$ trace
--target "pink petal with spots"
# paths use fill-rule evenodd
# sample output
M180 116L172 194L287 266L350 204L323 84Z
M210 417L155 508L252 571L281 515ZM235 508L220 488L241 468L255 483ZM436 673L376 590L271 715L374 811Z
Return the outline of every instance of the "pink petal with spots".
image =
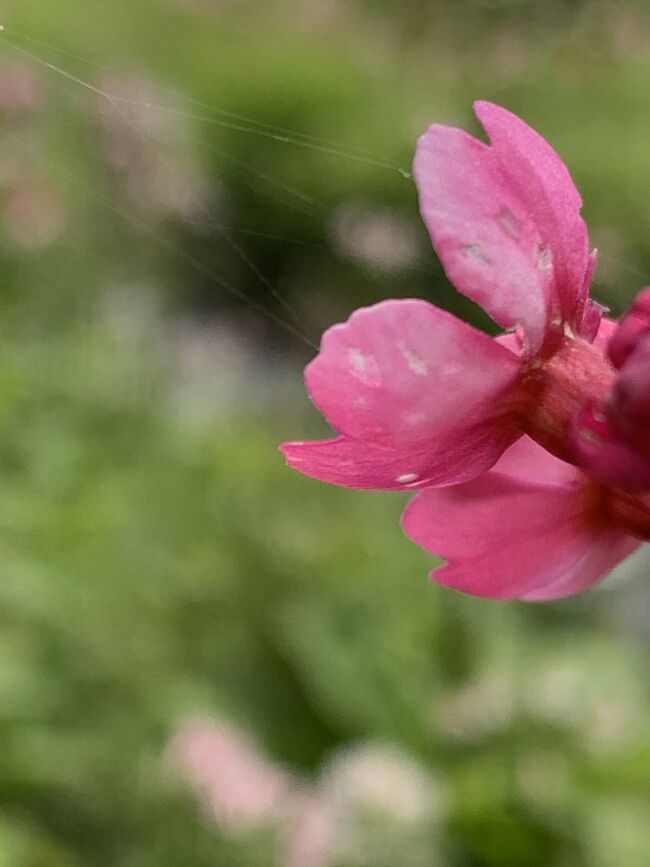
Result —
M419 444L425 446L433 445L432 439L442 431L456 433L502 416L511 408L513 387L518 383L521 367L519 360L492 338L423 300L406 299L387 301L355 311L347 322L330 328L323 337L320 354L306 367L305 378L313 401L337 431L352 438L391 447Z
M418 449L407 447L393 449L341 436L330 440L289 442L282 445L281 450L290 466L313 478L347 487L387 490L416 489L432 485L436 486L457 484L479 476L494 463L515 438L511 430L498 425L486 424L476 429L463 431L461 435L450 433L438 436L434 446L429 445Z
M455 483L475 476L488 469L518 434L513 418L521 367L519 359L496 341L423 300L409 299L385 302L356 311L346 323L332 327L323 337L321 352L306 370L306 380L312 399L341 437L323 442L287 443L282 448L290 465L318 479L355 487L392 488Z
M577 593L595 583L638 546L639 542L623 533L598 526L590 520L585 489L586 477L577 470L552 456L525 436L511 447L490 472L466 484L451 488L422 490L407 506L403 516L403 529L416 543L446 559L448 563L432 572L432 578L442 584L472 594L496 598L548 599Z
M586 276L589 266L586 228L580 216L581 199L563 163L547 142L516 116L490 103L476 103L476 111L492 139L491 147L459 129L433 124L419 140L414 163L414 175L419 192L422 215L448 276L458 290L479 303L503 328L523 327L528 354L538 351L550 329L559 330L564 319L578 331L586 298Z
M564 321L577 326L587 298L589 287L584 278L591 278L596 265L596 255L590 257L586 225L580 215L582 200L565 164L546 140L517 116L497 105L484 101L475 103L475 111L487 133L502 168L525 208L532 218L544 242L550 246L554 281L554 302Z

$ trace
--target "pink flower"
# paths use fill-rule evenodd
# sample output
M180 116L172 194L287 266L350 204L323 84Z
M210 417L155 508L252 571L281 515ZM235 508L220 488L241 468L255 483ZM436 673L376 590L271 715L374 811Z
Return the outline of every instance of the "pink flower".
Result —
M337 818L331 804L317 786L313 786L296 798L286 824L280 846L282 867L330 867L333 862L338 832L337 825Z
M171 747L171 759L196 791L207 815L215 820L223 829L234 833L276 822L284 816L287 802L292 795L294 783L289 774L271 762L240 729L224 721L195 719L187 722L176 734Z
M601 308L589 299L588 289L595 262L580 213L581 199L563 163L547 142L515 115L495 105L479 101L475 110L490 138L489 146L459 129L433 124L419 140L414 165L422 215L447 274L462 293L479 303L498 324L512 333L493 339L423 300L388 301L358 311L324 335L320 353L306 368L306 382L313 400L339 434L326 441L285 443L282 449L290 465L315 478L351 487L391 489L426 488L405 510L405 531L426 548L448 556L450 563L435 576L446 584L483 595L546 598L579 591L599 578L644 538L650 538L650 501L627 491L650 488L650 441L647 435L650 343L646 341L647 303L641 299L607 357L606 345L616 325L601 318ZM524 434L544 448L526 440L513 446Z

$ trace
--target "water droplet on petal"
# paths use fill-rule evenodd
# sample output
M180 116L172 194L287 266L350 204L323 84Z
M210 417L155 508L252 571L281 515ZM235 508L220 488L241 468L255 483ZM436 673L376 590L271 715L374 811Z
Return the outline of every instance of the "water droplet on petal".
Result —
M406 473L397 477L395 481L400 484L409 484L415 482L418 478L418 473Z

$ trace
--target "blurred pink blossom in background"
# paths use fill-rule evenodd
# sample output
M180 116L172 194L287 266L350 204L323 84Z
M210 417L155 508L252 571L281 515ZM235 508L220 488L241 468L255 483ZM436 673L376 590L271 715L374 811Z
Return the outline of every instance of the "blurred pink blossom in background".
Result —
M66 215L62 200L49 189L45 182L40 183L31 179L17 177L11 187L6 192L5 206L2 215L5 230L11 241L18 248L27 251L37 250L54 242L65 231Z
M415 265L420 253L417 236L413 227L397 213L386 208L378 209L361 202L349 201L336 211L330 223L330 232L337 251L343 256L357 260L380 271L394 272Z
M0 111L8 115L16 116L41 106L45 98L45 90L40 77L33 67L25 62L13 60L0 62Z
M185 774L195 790L205 813L225 830L234 832L257 826L276 822L283 816L293 784L291 777L265 757L241 729L222 721L191 720L178 731L171 746L172 761Z
M400 847L415 834L434 830L444 813L445 797L441 786L428 770L394 746L378 743L363 743L335 752L325 763L319 775L312 782L303 779L266 757L240 728L222 720L190 720L179 728L170 745L170 760L195 792L207 820L214 823L223 833L238 835L264 828L275 832L277 862L280 867L329 867L345 859L366 865L372 845Z
M185 220L203 217L211 189L209 179L199 160L193 157L191 129L188 121L181 117L181 113L167 108L172 96L160 88L155 81L136 80L126 75L112 73L102 76L97 86L102 95L97 104L97 113L104 139L105 155L121 186L123 194L130 204L159 217L171 215Z
M319 788L314 787L298 795L293 802L283 832L279 849L281 867L328 867L332 862L336 846L337 831L334 810Z

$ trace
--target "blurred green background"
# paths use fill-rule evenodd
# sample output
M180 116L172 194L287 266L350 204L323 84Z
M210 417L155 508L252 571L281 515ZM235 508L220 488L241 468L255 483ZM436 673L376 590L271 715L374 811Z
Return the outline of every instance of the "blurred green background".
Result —
M305 397L300 373L323 329L361 305L404 294L428 298L487 328L487 320L447 285L419 221L409 167L416 136L433 120L475 128L471 100L492 98L524 116L561 151L583 193L592 241L601 251L594 294L618 314L650 276L650 4L588 0L99 0L4 0L0 58L0 867L556 867L635 867L650 864L650 597L643 557L592 593L553 605L497 603L460 596L426 581L431 559L404 539L397 524L404 496L332 489L285 470L276 443L327 432ZM219 732L245 732L251 767L249 784L280 773L290 789L257 813L244 785L240 820L218 805L233 780L218 758L184 765L178 738L194 720ZM304 802L317 805L315 825L304 821Z

